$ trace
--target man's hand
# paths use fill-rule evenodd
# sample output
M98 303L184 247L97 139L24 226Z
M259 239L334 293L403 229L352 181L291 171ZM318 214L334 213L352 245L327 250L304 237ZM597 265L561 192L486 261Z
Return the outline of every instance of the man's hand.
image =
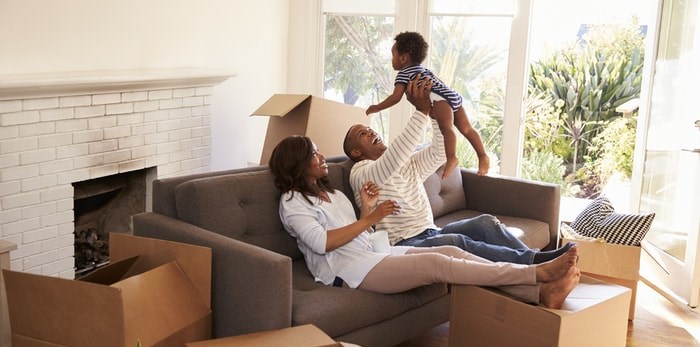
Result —
M413 80L409 81L406 91L407 100L416 107L417 110L424 114L429 115L432 108L432 104L429 96L432 86L432 81L428 78L419 73Z

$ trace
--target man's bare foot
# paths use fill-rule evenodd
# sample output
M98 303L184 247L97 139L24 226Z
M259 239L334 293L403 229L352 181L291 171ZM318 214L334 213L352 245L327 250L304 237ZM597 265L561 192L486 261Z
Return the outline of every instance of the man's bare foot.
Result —
M546 307L552 309L559 309L562 307L565 300L570 293L576 286L579 282L580 278L580 271L575 265L568 270L565 276L555 281L543 283L540 289L540 303Z
M444 170L442 175L442 179L449 177L449 176L455 168L459 165L459 161L456 157L452 157L447 159L445 164L444 166Z
M570 268L576 265L578 257L578 247L574 244L562 255L550 261L536 265L536 280L539 282L548 282L557 280L566 275Z

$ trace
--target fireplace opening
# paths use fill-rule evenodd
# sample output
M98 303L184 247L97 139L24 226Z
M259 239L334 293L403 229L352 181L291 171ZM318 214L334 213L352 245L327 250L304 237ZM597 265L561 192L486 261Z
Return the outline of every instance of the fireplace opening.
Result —
M133 234L133 229L131 216L146 211L149 187L155 174L155 168L148 168L74 183L74 242L75 276L79 278L100 267L109 264L109 232L115 232Z

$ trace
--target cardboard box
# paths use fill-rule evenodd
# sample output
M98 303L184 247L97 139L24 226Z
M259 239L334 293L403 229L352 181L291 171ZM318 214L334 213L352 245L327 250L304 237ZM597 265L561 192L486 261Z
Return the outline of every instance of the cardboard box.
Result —
M220 338L206 341L202 341L187 343L186 347L217 347L240 346L273 347L284 346L299 346L310 347L333 346L341 346L341 344L336 342L317 327L310 324L276 330L259 332L230 337Z
M142 346L184 346L186 342L211 338L211 250L208 248L148 238L112 233L110 237L110 265L100 268L79 281L4 270L9 307L13 346L121 346L135 347L140 340Z
M496 290L481 287L453 285L449 337L449 346L459 347L470 346L527 346L540 347L549 346L584 347L625 346L628 322L626 318L631 294L628 288L582 276L579 284L570 294L561 309L557 310L524 303Z
M624 286L631 289L631 299L628 316L628 320L633 320L635 313L637 287L640 276L639 270L640 266L641 247L623 245L590 241L560 238L562 246L568 242L574 242L578 243L579 253L578 267L584 275L598 279L607 282Z
M275 94L254 112L251 116L266 116L270 117L261 157L260 164L268 164L273 149L284 138L291 135L303 135L311 138L325 156L345 155L342 146L344 137L350 127L354 124L368 124L369 118L365 114L364 109L306 94Z

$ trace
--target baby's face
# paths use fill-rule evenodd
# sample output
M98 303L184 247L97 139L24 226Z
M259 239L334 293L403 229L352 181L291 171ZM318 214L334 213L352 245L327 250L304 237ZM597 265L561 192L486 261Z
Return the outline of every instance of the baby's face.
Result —
M406 54L402 54L398 52L396 43L394 43L391 49L392 57L392 68L396 71L398 71L402 69L406 66L408 61L407 59L407 55Z

